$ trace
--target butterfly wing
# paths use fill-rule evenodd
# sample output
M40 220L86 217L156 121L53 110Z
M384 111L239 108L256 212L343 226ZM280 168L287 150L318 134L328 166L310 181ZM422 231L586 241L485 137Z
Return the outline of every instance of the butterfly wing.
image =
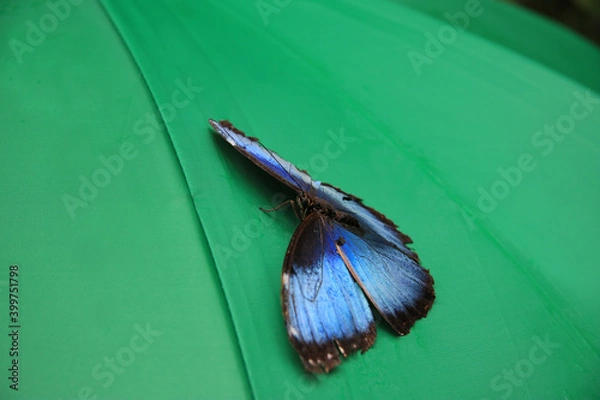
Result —
M341 190L331 185L317 181L313 181L307 172L299 169L270 150L261 145L258 139L247 136L236 128L228 121L222 121L208 120L216 132L220 135L239 151L261 168L285 184L297 191L308 193L323 200L333 208L352 215L360 222L362 227L370 231L396 246L407 255L418 261L418 255L405 246L412 242L408 236L397 230L397 226L382 214L371 208L364 205L360 199Z
M374 209L363 204L361 199L347 193L338 188L323 182L315 188L316 190L315 196L321 199L327 203L333 208L351 215L359 221L361 228L370 232L372 236L378 236L382 239L394 245L405 254L418 262L418 255L406 246L412 242L409 236L399 231L396 225L385 216Z
M349 226L338 222L333 222L333 234L339 244L338 252L351 273L371 302L399 335L406 335L417 320L426 316L433 303L435 296L432 277L427 270L420 266L416 258L386 241L379 235L371 231Z
M245 134L237 129L229 121L219 121L209 120L209 122L216 132L240 152L261 168L288 186L297 191L302 192L308 191L311 186L312 180L306 172L299 169L270 150L261 145L258 139L246 136Z
M363 352L369 349L375 340L376 334L374 319L367 301L360 289L355 283L338 252L340 245L331 234L332 224L318 213L314 212L305 218L297 229L289 245L284 262L282 281L282 301L287 330L290 341L299 354L307 371L315 373L327 372L341 363L339 353L346 356L359 350Z
M396 225L381 213L363 204L360 199L328 184L312 180L309 175L261 145L256 138L247 137L227 121L210 121L214 129L232 145L261 168L295 190L317 198L339 213L349 215L356 223L348 225L341 221L327 221L318 213L311 214L299 226L289 246L284 265L282 297L289 337L302 359L307 370L314 372L328 371L340 363L338 349L345 355L360 348L363 352L372 345L375 335L372 315L363 294L353 284L349 271L372 303L392 327L401 335L406 334L418 319L426 316L435 298L433 279L427 270L420 266L418 255L406 246L413 241L397 229Z
M316 188L316 196L327 203L333 208L348 214L355 218L359 226L359 230L337 222L334 231L336 236L344 239L345 243L341 248L345 263L371 302L398 334L406 335L417 320L426 316L435 299L434 282L429 272L421 266L418 255L406 245L413 243L409 236L399 231L396 225L381 213L363 204L360 199L324 182Z

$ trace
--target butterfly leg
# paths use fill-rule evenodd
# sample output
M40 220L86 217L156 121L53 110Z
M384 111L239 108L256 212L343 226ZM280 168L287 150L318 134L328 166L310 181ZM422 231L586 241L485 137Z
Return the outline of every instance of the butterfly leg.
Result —
M283 202L275 207L270 209L266 209L262 207L258 208L263 212L268 213L276 211L288 204L292 204L291 205L296 215L299 219L301 219L296 209L296 205L294 199L290 199Z

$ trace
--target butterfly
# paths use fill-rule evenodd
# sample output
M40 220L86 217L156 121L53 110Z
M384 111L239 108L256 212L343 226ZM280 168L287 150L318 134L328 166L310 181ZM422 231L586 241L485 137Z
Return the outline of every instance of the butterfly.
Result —
M369 301L399 336L407 334L417 320L426 316L435 300L434 281L428 270L421 266L418 255L408 247L412 240L397 229L394 223L376 210L364 205L360 199L331 185L313 180L307 172L299 169L262 145L256 138L247 136L227 121L208 120L214 130L248 159L296 192L297 198L291 201L301 221L288 246L283 264L281 297L284 317L289 339L307 371L313 373L329 372L341 363L340 354L345 357L360 350L363 354L373 345L376 338L376 325Z

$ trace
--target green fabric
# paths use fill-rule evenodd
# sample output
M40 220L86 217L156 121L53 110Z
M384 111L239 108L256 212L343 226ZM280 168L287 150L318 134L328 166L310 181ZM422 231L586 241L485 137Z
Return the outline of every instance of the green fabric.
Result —
M70 14L37 45L17 58L8 43L13 39L27 44L28 20L36 25L50 11L44 2L4 2L0 17L0 38L4 46L0 56L0 124L2 132L0 183L0 326L1 399L88 399L242 398L251 396L229 314L189 192L166 130L155 128L153 140L136 134L135 124L158 111L136 67L101 6L91 1L70 8ZM9 389L10 346L8 323L9 266L19 265L19 392ZM111 182L94 194L89 188L87 206L74 208L71 216L62 199L65 194L79 198L80 178L103 180L105 167L100 157L112 162ZM117 157L128 156L120 168Z
M538 398L550 393L585 398L597 393L599 301L595 294L598 254L592 241L598 232L598 188L597 129L600 113L591 109L569 137L550 150L535 132L569 111L575 92L588 93L578 82L596 82L597 76L563 76L559 67L544 67L522 55L530 47L539 46L539 39L514 51L509 43L493 43L468 31L418 71L409 61L410 51L424 53L427 32L437 33L441 22L394 2L334 2L326 6L314 1L283 2L263 8L262 19L255 3L213 2L195 6L188 2L172 4L123 3L106 0L105 5L132 51L158 103L168 101L173 92L172 79L191 77L203 90L194 108L187 108L167 125L192 193L224 287L255 396L259 398L379 398L403 395L407 398L465 398L510 396ZM420 255L437 280L438 300L427 320L420 322L409 336L399 339L382 326L375 347L365 355L353 358L329 377L306 377L285 335L279 301L281 260L297 222L289 212L266 216L257 209L280 202L282 188L208 131L207 118L227 118L318 178L337 184L397 221L414 239ZM501 190L500 173L516 186L499 204L478 204L479 188ZM344 133L347 138L338 155L327 157L328 142ZM511 28L526 22L543 31L548 25L514 12ZM562 43L583 46L573 35L563 34ZM597 68L598 52L588 46L585 50ZM505 370L516 370L526 378L504 376ZM513 165L529 170L517 177ZM492 16L497 5L485 4Z
M73 397L88 383L100 398L239 398L245 395L261 399L342 398L560 398L587 399L599 396L600 298L596 295L600 254L594 241L600 232L599 188L600 52L571 33L503 4L483 2L481 15L471 18L469 27L428 57L429 35L449 31L444 12L457 13L473 2L427 2L355 1L163 2L102 0L113 27L93 2L76 6L57 31L18 64L9 47L2 56L3 123L9 140L3 148L2 197L2 265L19 264L23 273L23 393L29 397ZM317 178L338 185L388 216L413 238L422 261L436 279L437 300L431 312L407 337L398 338L381 322L375 346L366 354L353 356L329 376L307 377L286 337L279 301L281 265L287 244L298 222L290 210L264 215L257 207L275 205L291 194L208 130L207 118L226 118ZM126 141L138 152L97 196L71 218L61 198L66 192L76 197L81 175L88 178L104 164L97 157L117 154ZM146 323L163 333L106 389L89 371L106 356L113 358ZM37 9L7 8L0 31L3 38L24 37L26 19L39 19L42 2ZM570 134L555 140L537 133L547 124L564 123L573 112L581 116ZM155 130L145 113L159 112L167 129ZM419 56L429 60L416 68L410 61ZM126 44L115 39L115 26ZM145 84L155 100L150 104Z

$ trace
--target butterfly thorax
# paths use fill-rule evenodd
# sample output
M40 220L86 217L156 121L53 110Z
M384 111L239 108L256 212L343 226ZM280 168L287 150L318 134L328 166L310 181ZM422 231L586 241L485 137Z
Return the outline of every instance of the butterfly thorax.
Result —
M299 210L300 218L304 219L313 212L317 212L329 219L335 220L348 226L362 230L358 221L355 217L345 212L339 210L333 207L328 203L318 198L302 192L295 200Z

